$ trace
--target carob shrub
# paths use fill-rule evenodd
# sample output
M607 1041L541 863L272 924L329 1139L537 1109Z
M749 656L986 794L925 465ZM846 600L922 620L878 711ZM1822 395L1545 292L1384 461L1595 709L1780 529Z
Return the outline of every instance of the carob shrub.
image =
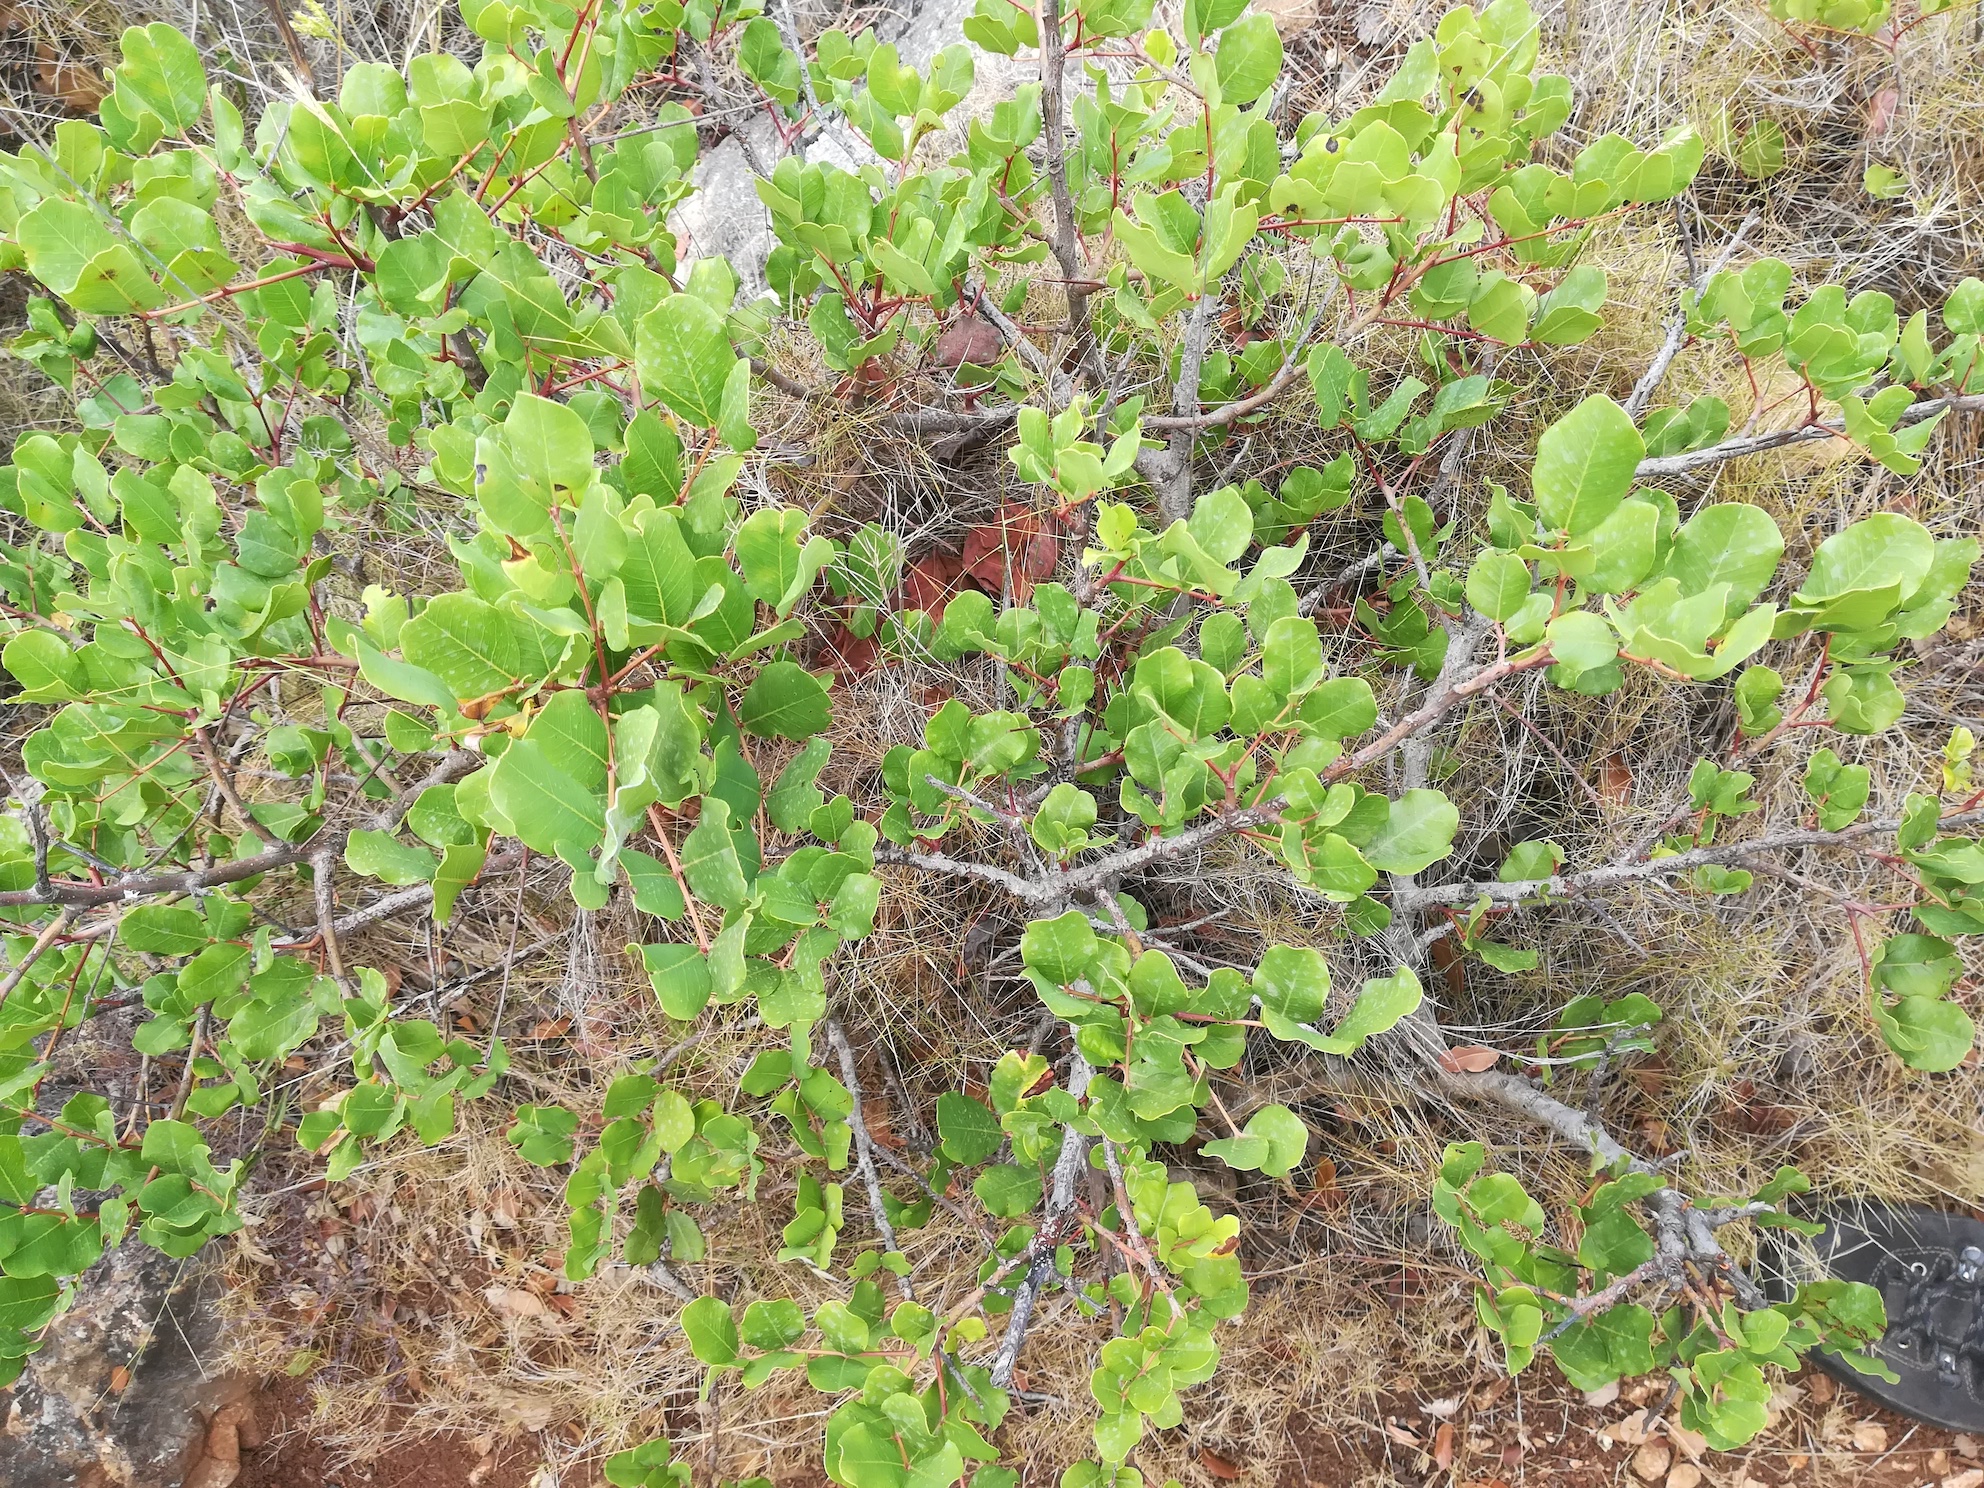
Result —
M1564 143L1571 83L1536 71L1538 21L1523 0L1450 11L1366 108L1281 128L1276 23L1235 0L1187 0L1176 29L1151 29L1152 0L985 1L923 74L871 35L826 31L802 60L783 21L722 0L463 1L483 56L350 65L331 100L301 84L248 125L179 30L131 28L99 114L0 161L0 253L37 286L15 354L74 395L73 428L23 434L4 473L4 664L37 717L0 843L10 967L0 985L0 1359L9 1378L104 1248L133 1239L182 1256L235 1229L247 1171L209 1146L219 1117L258 1106L335 1181L387 1143L443 1141L463 1101L493 1098L508 1056L397 1008L385 973L346 961L339 938L414 905L445 925L464 885L555 858L584 910L625 894L663 938L635 950L673 1020L757 1020L762 1045L727 1105L630 1066L595 1110L520 1104L509 1137L529 1162L568 1171L570 1279L610 1262L654 1267L711 1382L799 1371L827 1397L824 1469L843 1485L1014 1484L993 1443L1046 1286L1114 1333L1093 1358L1094 1452L1063 1484L1139 1484L1128 1458L1218 1368L1220 1327L1248 1306L1236 1231L1160 1158L1208 1124L1205 1154L1277 1179L1303 1160L1309 1131L1279 1104L1229 1119L1211 1084L1256 1040L1341 1058L1385 1039L1392 1077L1534 1120L1589 1153L1595 1178L1560 1249L1543 1208L1473 1142L1449 1149L1432 1204L1483 1266L1476 1307L1515 1370L1543 1351L1579 1386L1668 1370L1686 1423L1726 1447L1764 1427L1765 1374L1817 1342L1861 1358L1884 1320L1870 1288L1823 1281L1772 1307L1717 1239L1728 1224L1786 1225L1801 1174L1713 1201L1682 1191L1541 1084L1449 1051L1414 968L1437 937L1506 971L1536 952L1489 937L1510 910L1642 879L1734 896L1796 849L1853 849L1892 873L1882 902L1847 902L1872 1027L1915 1070L1948 1071L1973 1049L1953 938L1984 931L1967 733L1896 820L1864 819L1869 770L1813 754L1806 818L1740 831L1756 762L1809 729L1875 735L1900 720L1910 649L1946 624L1979 550L1892 511L1843 525L1788 575L1775 519L1742 501L1681 502L1651 481L1810 438L1847 441L1905 481L1942 422L1984 405L1984 282L1903 323L1887 295L1801 288L1780 261L1703 272L1627 403L1590 395L1540 435L1525 490L1491 489L1480 521L1441 512L1468 441L1520 392L1506 377L1601 327L1607 277L1582 257L1600 223L1686 192L1704 156L1696 135ZM1727 698L1737 721L1662 831L1616 861L1577 867L1549 840L1520 842L1492 880L1430 882L1459 825L1430 768L1435 741L1506 678L1603 696L1635 668ZM1024 972L1073 1052L998 1056L983 1094L944 1093L928 1165L883 1174L829 986L873 930L887 865L1011 899ZM767 402L1005 452L1040 513L1052 569L930 612L903 608L903 545L879 523L822 534L806 511L744 499ZM687 198L703 128L680 102L606 130L630 89L688 97L682 66L721 47L752 83L786 153L756 184L776 234L768 299L744 304L725 260L680 261L666 219ZM1273 862L1326 924L1393 968L1333 1002L1322 951L1274 944L1240 970L1151 925L1137 885L1219 843ZM841 1269L845 1301L729 1303L691 1288L709 1214L754 1193L768 1110L785 1119L802 1170L786 1252L831 1275L850 1165L877 1244ZM826 797L835 679L802 663L829 624L900 661L997 680L1000 710L942 702L921 737ZM43 1089L66 1029L141 999L135 1051L183 1074L169 1102ZM458 589L413 595L352 584L338 550L411 501L450 515ZM1733 435L1721 401L1648 406L1690 338L1727 346L1764 388L1794 389L1795 426ZM897 1245L944 1204L988 1237L976 1290L937 1312ZM1661 1010L1642 996L1573 1002L1546 1041L1552 1061L1587 1068L1636 1044ZM969 312L986 374L960 408L904 406L912 353ZM1210 474L1235 431L1310 418L1335 459L1235 485ZM974 51L1040 54L1038 78L929 149L973 84ZM1356 498L1383 520L1351 574L1318 572L1309 529ZM271 1089L296 1054L350 1068L337 1096L296 1114ZM686 1481L659 1439L610 1460L614 1484ZM1356 579L1357 605L1326 667L1317 596ZM764 790L751 755L787 760ZM1382 717L1370 677L1400 688Z

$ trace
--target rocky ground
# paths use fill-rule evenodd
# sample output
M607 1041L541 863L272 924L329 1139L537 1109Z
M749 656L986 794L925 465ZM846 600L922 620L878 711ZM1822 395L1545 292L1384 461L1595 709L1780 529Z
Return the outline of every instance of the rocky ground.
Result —
M224 1351L209 1274L134 1246L112 1252L15 1387L1 1393L0 1484L7 1488L594 1488L596 1472L551 1469L545 1433L522 1430L423 1440L366 1462L347 1463L311 1435L309 1386L300 1380L255 1381L218 1373L209 1363ZM1287 1459L1278 1488L1349 1488L1366 1482L1448 1484L1461 1488L1520 1488L1524 1485L1662 1485L1666 1488L1984 1488L1984 1443L1886 1413L1825 1375L1809 1369L1779 1388L1770 1429L1745 1452L1718 1454L1676 1422L1656 1414L1665 1385L1657 1376L1584 1397L1540 1370L1533 1376L1436 1381L1402 1378L1353 1431L1292 1432L1287 1442L1257 1444L1266 1460ZM1238 1480L1253 1466L1231 1443L1200 1447L1196 1458L1209 1483ZM804 1475L780 1480L776 1488L828 1488L823 1477Z

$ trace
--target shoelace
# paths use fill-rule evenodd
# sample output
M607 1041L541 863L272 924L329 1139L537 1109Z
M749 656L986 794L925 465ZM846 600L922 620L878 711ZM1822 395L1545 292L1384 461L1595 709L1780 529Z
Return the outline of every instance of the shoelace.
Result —
M1984 1396L1984 1249L1968 1245L1955 1257L1941 1251L1930 1261L1908 1261L1894 1255L1884 1258L1871 1279L1886 1299L1901 1291L1903 1298L1900 1308L1891 1308L1887 1340L1894 1349L1915 1360L1934 1364L1939 1384L1948 1389L1965 1389ZM1968 1363L1970 1380L1964 1378L1964 1364Z

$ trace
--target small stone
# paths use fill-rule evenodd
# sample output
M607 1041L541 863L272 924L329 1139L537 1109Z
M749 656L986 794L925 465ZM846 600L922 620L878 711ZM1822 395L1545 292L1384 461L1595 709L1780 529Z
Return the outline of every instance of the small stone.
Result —
M1675 1465L1665 1479L1666 1488L1698 1488L1703 1481L1702 1471L1691 1463L1682 1462Z
M1973 1468L1942 1478L1940 1488L1984 1488L1984 1468Z
M1640 1478L1649 1483L1658 1481L1666 1475L1672 1459L1672 1451L1663 1441L1650 1440L1643 1443L1634 1454L1631 1463L1633 1470Z
M1856 1424L1851 1433L1852 1444L1857 1451L1872 1453L1884 1452L1888 1445L1888 1435L1885 1427L1877 1422L1869 1420Z
M241 1420L248 1413L245 1403L235 1402L216 1412L209 1427L206 1439L206 1452L209 1457L224 1463L238 1463L240 1452L239 1432Z
M214 1457L206 1457L201 1460L183 1482L183 1488L229 1488L239 1476L241 1470L239 1462L224 1462Z
M1621 1391L1620 1384L1616 1379L1594 1390L1585 1392L1584 1399L1586 1405L1595 1408L1601 1408L1609 1405L1619 1399Z

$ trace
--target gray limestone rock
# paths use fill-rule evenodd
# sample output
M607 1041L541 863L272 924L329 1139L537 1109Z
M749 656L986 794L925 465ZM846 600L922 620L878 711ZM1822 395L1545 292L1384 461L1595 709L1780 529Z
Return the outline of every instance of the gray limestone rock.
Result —
M177 1261L133 1242L111 1251L79 1282L76 1304L55 1320L44 1345L11 1388L0 1392L0 1484L29 1488L178 1488L201 1455L205 1420L231 1387L213 1362L219 1353L211 1276L197 1262Z

